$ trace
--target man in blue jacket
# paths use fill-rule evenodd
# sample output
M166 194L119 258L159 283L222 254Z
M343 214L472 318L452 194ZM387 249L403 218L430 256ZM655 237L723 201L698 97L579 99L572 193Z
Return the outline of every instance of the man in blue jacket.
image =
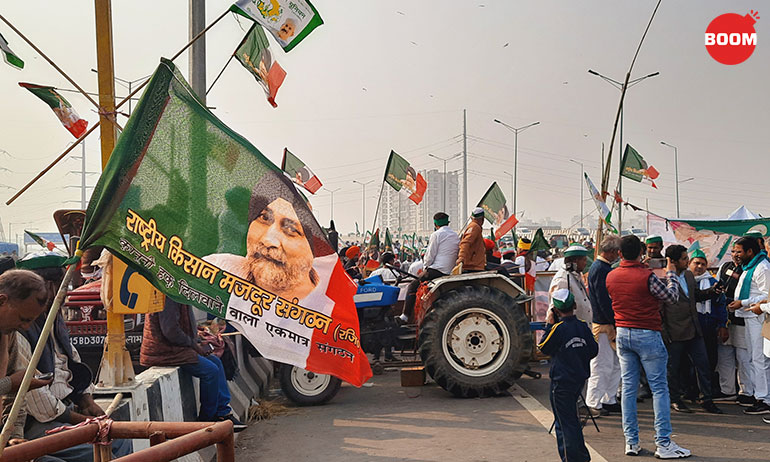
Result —
M598 354L598 346L588 326L574 316L575 299L568 289L558 289L552 293L553 307L549 313L544 339L538 347L545 354L551 356L550 376L551 380L550 399L554 416L558 450L562 461L577 462L590 461L590 456L585 444L576 404L586 380L590 374L590 360Z

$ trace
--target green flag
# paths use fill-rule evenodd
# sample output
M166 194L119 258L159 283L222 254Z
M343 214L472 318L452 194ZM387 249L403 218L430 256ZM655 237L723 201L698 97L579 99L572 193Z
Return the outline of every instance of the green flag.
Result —
M126 125L97 184L87 210L80 250L101 244L133 268L169 298L225 319L236 327L264 357L325 374L332 374L358 386L372 375L367 360L359 345L359 325L353 300L356 287L345 274L338 257L296 186L252 144L225 125L200 101L172 62L163 59Z
M310 0L238 0L230 7L231 11L253 20L266 28L286 52L291 50L317 27L324 23L322 19Z
M372 250L376 250L378 251L380 247L379 228L375 230L375 231L371 236L371 237L367 246L367 249Z
M417 173L415 169L402 157L393 151L391 151L387 165L384 180L397 191L404 192L416 205L421 202L427 188L427 183L421 174Z
M294 182L302 186L312 194L314 194L321 188L322 184L318 178L309 168L306 164L292 153L286 148L284 148L284 154L281 167L283 171L287 173Z
M494 235L493 240L498 240L516 225L518 221L513 214L510 214L506 203L506 197L496 182L493 182L478 204L477 206L484 209L484 214L487 221L494 226L497 227L497 231Z
M254 24L242 41L235 53L234 56L255 78L262 87L266 95L268 101L273 107L277 107L275 100L278 90L286 77L286 73L280 65L275 61L269 48L268 40L261 26Z
M384 250L388 252L393 252L393 245L391 233L390 234L389 228L386 228L384 240Z
M659 177L659 172L653 166L649 166L640 154L627 143L621 165L621 175L634 181L649 184L654 188L658 189L654 181Z
M54 87L37 85L20 81L19 86L25 88L46 103L53 111L59 120L72 135L79 139L86 131L88 126L88 121L80 118L70 103L62 96L58 93Z
M0 33L0 53L2 53L4 61L11 66L15 68L20 70L24 68L24 63L10 48L8 43Z

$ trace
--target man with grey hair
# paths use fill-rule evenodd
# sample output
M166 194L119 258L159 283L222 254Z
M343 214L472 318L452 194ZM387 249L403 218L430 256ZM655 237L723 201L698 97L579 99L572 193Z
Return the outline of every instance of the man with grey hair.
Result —
M607 415L611 412L620 413L620 406L617 402L616 395L621 377L619 361L615 351L615 324L614 313L611 300L606 287L606 279L612 268L612 264L618 259L620 250L620 238L613 235L604 237L599 248L599 254L591 266L588 275L589 296L592 307L593 318L592 328L593 334L599 346L599 352L591 361L591 374L588 380L586 402L590 412L596 415Z

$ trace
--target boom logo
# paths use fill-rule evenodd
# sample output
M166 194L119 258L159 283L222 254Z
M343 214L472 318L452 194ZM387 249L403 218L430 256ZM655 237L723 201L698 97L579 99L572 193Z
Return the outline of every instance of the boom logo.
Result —
M733 13L724 14L717 17L710 23L705 32L705 45L708 52L716 61L726 65L735 65L746 61L752 54L757 44L757 36L754 25L760 17L757 11L752 10L744 16Z

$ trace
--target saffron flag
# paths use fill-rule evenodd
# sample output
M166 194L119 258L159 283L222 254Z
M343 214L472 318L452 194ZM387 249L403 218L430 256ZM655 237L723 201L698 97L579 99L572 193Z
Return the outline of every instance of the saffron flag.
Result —
M617 234L617 229L611 224L611 213L604 199L586 173L584 173L585 180L590 193L593 198L601 219L603 220L611 231Z
M526 269L525 274L525 288L530 291L533 291L535 286L537 267L537 255L540 250L547 250L551 248L544 236L542 228L539 228L534 235L531 243L530 248L527 252L525 265Z
M248 32L239 46L234 55L237 60L254 76L258 83L262 86L268 101L273 107L277 107L275 100L276 95L286 76L286 73L280 65L273 58L267 38L261 26L255 23Z
M636 182L649 184L654 188L658 189L654 181L659 177L659 172L653 166L649 166L640 154L627 143L621 165L621 175Z
M416 204L420 204L427 188L427 183L421 174L417 173L413 167L402 157L392 150L387 165L385 175L385 181L397 191L404 193Z
M238 0L231 6L230 10L254 21L265 27L286 52L291 50L317 27L324 23L322 19L310 0Z
M56 91L55 87L44 86L28 83L20 82L19 85L25 88L38 97L50 107L64 126L75 138L79 138L86 132L88 125L87 121L80 118L74 109L68 101Z
M2 53L4 61L11 66L19 70L23 69L24 63L10 48L8 43L0 33L0 52Z
M285 147L282 162L281 169L288 174L292 181L302 186L313 195L321 188L322 184L318 178L309 168L305 163L298 158Z
M169 298L223 318L236 327L264 357L324 374L331 374L359 386L372 376L368 361L360 346L359 325L353 298L357 288L345 272L338 257L296 186L252 144L229 128L201 103L172 61L163 59L131 116L97 184L87 210L80 249L102 245L142 275Z
M510 214L506 203L506 199L501 189L495 181L481 199L477 206L484 209L485 218L496 228L494 235L494 240L499 240L512 229L513 229L518 222L514 214Z

